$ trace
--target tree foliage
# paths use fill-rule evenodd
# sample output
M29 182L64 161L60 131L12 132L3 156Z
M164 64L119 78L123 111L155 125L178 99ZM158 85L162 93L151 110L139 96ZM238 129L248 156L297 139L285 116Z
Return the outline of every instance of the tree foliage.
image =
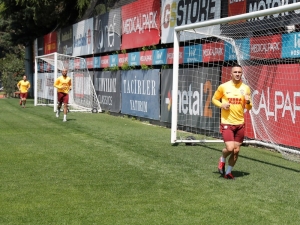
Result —
M5 32L9 34L11 41L15 44L22 44L26 46L32 43L33 40L37 38L53 31L61 27L67 26L74 23L76 21L89 5L91 0L50 0L0 0L0 4L2 5L1 15L5 20L6 25Z
M16 86L17 83L22 77L25 73L24 64L24 49L25 48L20 45L19 46L19 54L6 53L5 57L4 57L0 59L1 77L2 84L6 92L7 96L9 96L17 89Z

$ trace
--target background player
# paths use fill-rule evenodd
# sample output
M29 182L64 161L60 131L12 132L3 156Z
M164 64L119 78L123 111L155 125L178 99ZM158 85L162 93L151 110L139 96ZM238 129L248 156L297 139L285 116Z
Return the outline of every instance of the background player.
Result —
M64 105L64 110L63 108L64 114L63 122L66 122L67 120L68 103L69 99L69 92L71 89L71 78L67 76L68 71L67 69L63 69L62 72L62 76L59 77L55 80L54 85L57 89L58 104L58 108L56 113L56 117L59 117L60 115L60 110L63 102Z
M28 92L30 88L30 82L27 80L27 76L25 74L23 77L23 80L21 80L17 83L17 87L20 93L20 105L24 108L25 108L26 102L26 100L28 96Z

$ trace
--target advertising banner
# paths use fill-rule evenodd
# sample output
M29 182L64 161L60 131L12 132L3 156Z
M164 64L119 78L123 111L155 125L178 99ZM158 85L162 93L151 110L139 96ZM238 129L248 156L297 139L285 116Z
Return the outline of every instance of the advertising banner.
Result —
M155 65L162 65L167 64L167 49L161 49L157 50L153 50L152 53L152 64Z
M156 69L152 70L136 70L122 71L121 79L122 79L121 89L122 97L121 110L122 114L127 114L129 115L158 120L160 119L160 70Z
M140 65L140 52L132 52L128 54L128 62L129 66L136 66Z
M174 27L178 26L200 22L210 20L219 19L221 14L221 0L195 0L191 1L175 0L162 0L161 15L162 19L161 24L162 35L161 40L162 43L172 43L174 40ZM200 28L195 30L204 33L212 33L216 35L220 34L220 25L216 25L213 30L208 28ZM187 38L181 36L179 41L183 41L189 39L199 39L199 34L195 35L191 35Z
M53 87L54 81L54 73L40 73L38 74L37 83L37 97L41 99L50 100L54 101L54 85Z
M118 55L118 66L121 67L124 63L128 63L128 53L122 53Z
M109 67L119 66L118 65L118 55L116 54L112 55L109 55Z
M37 50L38 56L39 56L46 54L44 52L44 37L41 37L37 38Z
M224 61L224 43L222 42L216 42L214 43L207 43L202 45L202 58L203 62Z
M150 50L146 51L144 51L140 52L140 63L138 64L143 65L152 65L152 51Z
M173 58L174 54L173 52L173 48L168 48L167 51L167 64L173 64ZM184 47L179 47L179 64L182 64L183 63Z
M184 69L179 69L179 74L185 74L185 76L179 76L178 97L178 124L183 125L200 128L217 133L219 133L220 115L220 110L212 104L211 100L213 94L219 85L220 67L201 67L203 68L191 69L188 68ZM167 122L171 122L171 117L170 113L172 105L172 83L171 85L173 69L162 70L162 77L161 108L161 120Z
M121 72L119 71L107 71L99 72L101 71L97 71L95 72L94 73L94 85L97 96L101 106L102 110L119 113L121 109Z
M300 32L295 32L297 33L283 34L282 35L282 58L299 58L300 56Z
M173 69L162 69L161 72L161 106L160 104L161 112L161 116L160 121L164 122L168 122L171 123L171 119L172 113L171 115L172 109L172 95L173 75Z
M107 13L94 17L94 51L92 52L97 53L108 52L116 50L120 50L121 42L121 8L116 8L118 9L112 9Z
M58 32L58 53L66 55L72 55L73 53L73 26L69 26L65 28L61 28Z
M109 67L110 63L109 65L109 56L107 55L105 56L101 56L100 59L100 68L105 68Z
M237 51L236 51L233 45L228 42L225 42L225 53L224 60L227 61L233 60L237 60L237 54L238 54L240 59L247 60L251 59L250 58L250 38L243 38L245 39L241 39L235 40L235 47L239 50Z
M202 46L201 44L199 45L184 46L184 50L183 63L191 63L202 62Z
M44 36L44 54L51 54L49 53L57 52L57 32L52 32Z
M298 10L286 12L278 13L273 15L261 16L259 17L241 21L237 21L226 25L221 25L222 34L230 36L238 31L240 33L244 33L249 36L251 32L253 33L269 31L273 29L280 28L293 24L300 24L300 10ZM222 18L237 15L259 11L274 8L280 6L294 3L300 0L241 0L223 0L222 3Z
M92 100L93 96L91 96L91 86L90 84L91 80L91 76L88 70L84 72L83 71L81 72L72 72L71 76L72 78L72 91L70 92L72 96L74 97L69 99L75 99L75 103L81 103L85 101L83 100L87 98Z
M97 56L99 57L94 57L93 60L93 68L96 68L94 69L99 68L100 68L100 58L102 57Z
M84 20L77 23L73 25L73 56L81 56L86 55L93 54L93 18L89 18L91 19Z
M160 1L154 0L138 0L135 2L122 6L122 42L121 49L125 49L136 48L144 46L149 46L158 44L160 40Z
M250 58L253 59L279 58L281 57L281 52L282 46L281 39L281 35L275 35L271 36L267 36L257 37L250 38Z
M94 64L92 63L94 63L93 58L94 57L89 57L85 59L87 68L90 69L92 69Z

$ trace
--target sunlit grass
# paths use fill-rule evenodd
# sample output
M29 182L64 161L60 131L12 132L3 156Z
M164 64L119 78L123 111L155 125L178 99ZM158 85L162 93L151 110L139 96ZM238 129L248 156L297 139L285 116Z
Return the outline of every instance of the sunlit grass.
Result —
M68 113L68 122L63 123L62 118L56 119L52 108L39 106L34 108L32 100L28 101L27 108L23 109L18 104L18 99L0 99L1 120L0 147L0 224L140 224L251 224L298 224L300 212L299 203L300 196L299 187L299 164L285 160L277 153L258 148L243 147L238 162L232 173L238 178L234 181L224 180L216 171L217 162L224 144L210 144L194 146L187 146L183 144L176 146L170 145L170 129L162 127L154 126L149 123L122 117L117 117L106 114L78 113Z

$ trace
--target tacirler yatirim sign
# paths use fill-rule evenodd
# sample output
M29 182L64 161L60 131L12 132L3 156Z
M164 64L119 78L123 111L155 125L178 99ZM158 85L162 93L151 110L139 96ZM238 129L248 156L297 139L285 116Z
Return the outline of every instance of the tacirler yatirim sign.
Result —
M161 28L162 32L161 41L163 43L172 43L174 39L173 35L174 27L208 20L219 19L221 14L221 0L195 0L191 1L179 0L162 0L161 13ZM213 33L216 35L220 33L219 25L215 27ZM200 32L207 32L207 28L202 28ZM200 38L199 37L194 38ZM193 39L193 37L190 38Z
M108 13L94 17L94 53L99 53L112 51L116 50L120 50L121 44L121 8L117 8L119 9L113 9Z

